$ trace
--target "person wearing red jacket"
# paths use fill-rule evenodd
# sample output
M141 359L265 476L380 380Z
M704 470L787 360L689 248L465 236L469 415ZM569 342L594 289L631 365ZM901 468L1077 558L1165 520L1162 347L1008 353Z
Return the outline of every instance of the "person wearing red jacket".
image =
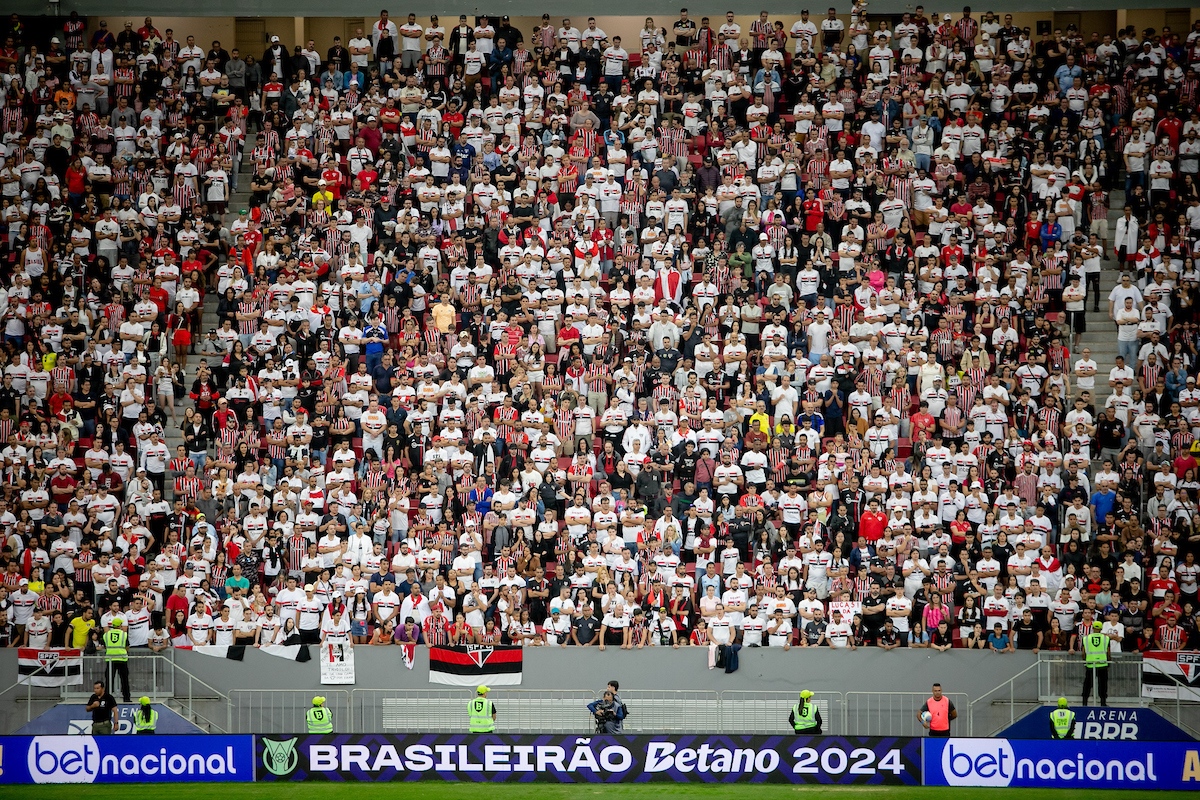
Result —
M860 516L859 525L859 533L868 543L876 541L882 538L887 522L887 515L879 509L879 499L873 496L868 505L868 509Z

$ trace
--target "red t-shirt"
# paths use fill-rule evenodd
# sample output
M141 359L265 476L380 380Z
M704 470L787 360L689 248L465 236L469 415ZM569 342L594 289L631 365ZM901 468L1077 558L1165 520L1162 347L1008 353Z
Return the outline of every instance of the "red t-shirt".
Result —
M883 537L887 520L887 515L882 512L877 512L865 511L860 518L859 533L863 536L866 541L871 542L877 541Z

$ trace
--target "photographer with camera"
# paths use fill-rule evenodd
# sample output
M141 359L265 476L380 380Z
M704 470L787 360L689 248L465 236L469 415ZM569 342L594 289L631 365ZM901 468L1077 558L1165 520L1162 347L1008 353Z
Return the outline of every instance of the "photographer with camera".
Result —
M610 734L617 734L621 732L622 722L624 718L624 706L617 701L615 693L611 688L607 688L604 693L602 699L594 701L588 705L588 709L594 718L597 733Z

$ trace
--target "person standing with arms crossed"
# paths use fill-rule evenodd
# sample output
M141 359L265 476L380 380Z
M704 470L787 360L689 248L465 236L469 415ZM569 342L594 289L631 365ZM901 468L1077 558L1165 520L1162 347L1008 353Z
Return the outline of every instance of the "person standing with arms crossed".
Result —
M496 707L487 696L491 689L485 685L479 685L476 691L476 697L468 703L469 723L469 733L492 733L495 729L495 721L497 714Z
M950 723L957 718L957 711L953 702L943 694L941 683L933 683L932 688L932 696L925 701L918 713L918 718L924 728L928 730L930 737L946 738L950 737Z
M1082 705L1087 707L1094 683L1097 687L1100 706L1106 706L1108 698L1109 655L1111 640L1108 635L1102 633L1103 622L1095 621L1092 632L1083 637L1083 651L1085 674L1082 689Z

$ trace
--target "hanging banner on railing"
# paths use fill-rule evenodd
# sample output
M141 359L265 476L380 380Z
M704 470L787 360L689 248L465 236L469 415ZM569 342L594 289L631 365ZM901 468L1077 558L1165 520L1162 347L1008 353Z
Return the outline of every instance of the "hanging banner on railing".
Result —
M483 734L468 738L461 735L341 735L285 737L257 736L258 780L307 780L353 782L436 780L515 782L538 780L561 783L672 782L721 783L732 782L849 785L920 785L920 739L846 737L682 735L670 736L538 736Z
M44 687L79 685L83 684L82 651L77 649L32 648L18 648L18 683Z
M355 679L354 648L349 644L327 644L321 646L320 669L320 682L324 685L354 685Z
M1192 651L1165 652L1159 651L1143 653L1142 680L1142 696L1164 699L1175 699L1195 702L1200 701L1200 653Z

